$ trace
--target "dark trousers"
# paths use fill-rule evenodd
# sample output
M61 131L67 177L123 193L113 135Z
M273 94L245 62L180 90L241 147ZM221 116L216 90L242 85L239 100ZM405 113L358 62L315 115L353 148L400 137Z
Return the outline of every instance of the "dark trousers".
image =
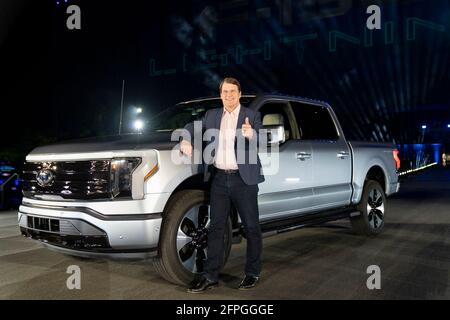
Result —
M205 268L206 276L209 280L218 281L219 273L223 264L224 250L224 233L231 207L231 203L234 205L238 212L242 221L247 240L247 253L245 270L245 274L251 276L259 276L261 271L261 260L262 242L261 231L259 223L259 215L257 199L258 189L258 185L248 185L243 182L238 172L230 174L216 170L213 174L212 180L210 201L211 205L210 209L211 221L208 236L207 260Z

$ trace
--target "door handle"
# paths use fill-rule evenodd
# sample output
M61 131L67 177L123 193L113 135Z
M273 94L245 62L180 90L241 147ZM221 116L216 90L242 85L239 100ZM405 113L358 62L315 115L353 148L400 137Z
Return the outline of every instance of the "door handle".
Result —
M343 159L349 156L349 152L343 151L342 151L338 153L337 156L338 158Z
M296 158L299 160L303 161L307 159L310 159L311 157L311 153L301 152L297 153L296 154Z

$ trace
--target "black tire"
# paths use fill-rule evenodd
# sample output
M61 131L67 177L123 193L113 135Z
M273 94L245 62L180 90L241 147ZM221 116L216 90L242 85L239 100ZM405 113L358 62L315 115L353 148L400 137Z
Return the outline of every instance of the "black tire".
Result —
M163 278L172 283L182 285L188 285L203 271L203 267L206 256L206 251L207 231L209 224L209 199L206 192L201 190L183 190L174 195L167 207L164 213L159 243L158 256L152 260L156 270ZM224 264L226 263L231 249L232 237L232 232L231 219L228 219L228 223L225 231L224 240ZM194 213L197 212L197 219ZM206 213L208 217L205 218Z
M383 230L386 210L386 196L379 182L372 180L366 180L363 189L361 200L356 209L361 213L357 216L350 217L351 224L354 232L361 235L372 236L379 234Z

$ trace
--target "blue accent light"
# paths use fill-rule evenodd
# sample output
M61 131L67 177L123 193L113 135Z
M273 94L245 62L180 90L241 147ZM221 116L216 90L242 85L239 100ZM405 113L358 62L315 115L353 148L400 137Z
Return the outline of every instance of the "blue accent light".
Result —
M432 144L433 149L434 153L434 162L439 163L440 157L440 149L441 145L439 144Z
M414 170L431 164L432 163L440 163L440 157L442 145L438 143L433 144L411 144L397 145L397 147L400 152L402 163L402 167L407 170Z
M421 127L422 129L426 129L428 127L426 125L422 125Z

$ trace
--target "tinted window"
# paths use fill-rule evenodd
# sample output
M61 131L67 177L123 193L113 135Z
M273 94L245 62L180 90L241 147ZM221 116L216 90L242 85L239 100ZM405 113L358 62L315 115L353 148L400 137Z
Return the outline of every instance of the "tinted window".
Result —
M215 99L207 99L179 104L166 110L165 110L149 120L149 126L151 130L161 131L166 130L173 130L178 128L182 128L188 123L193 121L202 119L207 110L218 108L223 108L223 104L220 98ZM240 102L243 107L248 107L255 97L241 97Z
M286 111L288 107L289 106L285 103L270 102L265 104L258 110L261 114L261 119L264 125L264 116L268 114L280 114L283 118L284 125L286 137L286 141L293 137L292 136L292 131L288 116Z
M300 130L301 139L306 140L337 140L338 136L336 128L329 112L326 107L304 104L297 102L291 102L292 107Z

